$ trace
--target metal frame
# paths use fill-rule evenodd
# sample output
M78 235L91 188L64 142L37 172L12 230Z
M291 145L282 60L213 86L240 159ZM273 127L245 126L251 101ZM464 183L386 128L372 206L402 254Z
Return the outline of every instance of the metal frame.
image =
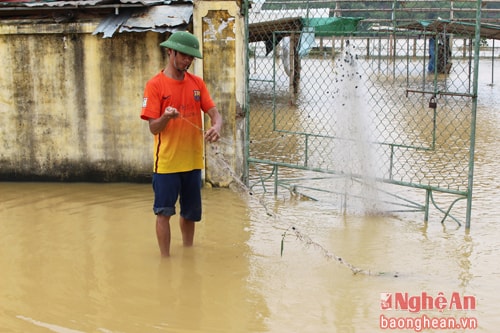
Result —
M356 184L365 182L364 176L356 172L345 172L339 169L316 165L310 158L321 154L317 149L317 143L327 139L338 142L344 138L314 130L302 131L294 129L289 130L279 125L284 118L279 116L283 106L278 85L276 47L270 58L262 57L258 60L255 52L252 57L249 46L247 65L247 141L245 152L247 164L245 179L249 187L253 190L260 188L263 193L270 193L267 187L272 186L272 194L277 195L280 188L284 188L292 195L299 194L314 201L318 198L310 193L330 193L339 197L345 214L346 202L360 196L332 190L330 186L309 186L317 180L323 184L347 180ZM466 98L471 108L467 108L468 118L460 127L467 127L469 133L466 147L461 147L469 152L465 175L458 171L466 187L422 181L414 181L411 176L405 175L398 180L394 175L402 170L401 165L411 160L407 160L400 163L405 151L411 151L421 157L438 152L442 153L443 149L438 142L440 120L438 115L442 110L433 109L431 139L428 145L416 142L401 142L384 138L370 143L380 148L387 155L386 174L375 178L377 190L385 195L397 207L390 212L424 212L424 222L429 220L430 208L434 207L442 216L442 224L448 217L460 225L462 219L454 216L451 212L460 201L466 200L465 215L465 228L470 229L473 184L475 137L479 57L479 43L474 43L474 50L469 53L469 79L466 92L455 92L439 86L440 75L435 71L432 76L432 82L429 89L428 79L425 69L418 79L422 81L421 88L411 86L412 74L409 69L410 63L414 57L410 56L410 37L407 32L397 32L395 22L392 31L370 37L371 41L386 37L389 45L394 46L406 36L406 52L404 56L399 55L395 47L387 51L386 59L392 79L397 81L406 75L405 97L419 95L423 101L428 96L435 98ZM262 93L272 93L265 96L271 104L270 110L261 111L262 115L261 123L272 122L270 132L263 132L261 136L254 136L256 124L260 120L253 120L255 100L259 101L258 93L252 90L256 82L270 85L269 89L262 89ZM423 203L388 190L384 184L425 191ZM273 154L287 151L288 140L296 142L300 149L300 162L277 158ZM250 68L250 61L255 61L265 62L271 72L271 80L252 75ZM481 1L477 0L475 41L480 41ZM419 57L427 69L427 34L432 32L424 32L424 57ZM443 205L436 200L436 193L454 196ZM406 69L405 74L398 73L398 59L406 59ZM280 30L278 26L272 33L274 45L277 35L281 36L292 32ZM296 110L294 92L290 92L290 109ZM351 33L337 36L340 38L368 37ZM253 147L257 145L263 146L263 152L255 154ZM366 62L378 62L380 58L366 56ZM246 26L249 27L249 13L245 14ZM448 175L440 174L430 178L434 180ZM408 170L409 174L421 172L421 170ZM266 142L273 142L273 146L268 147ZM400 92L397 98L403 99ZM469 46L473 44L470 36ZM392 18L397 20L394 12ZM304 84L315 84L309 81ZM392 80L387 84L395 84ZM463 149L457 157L464 153ZM394 111L390 116L398 112Z

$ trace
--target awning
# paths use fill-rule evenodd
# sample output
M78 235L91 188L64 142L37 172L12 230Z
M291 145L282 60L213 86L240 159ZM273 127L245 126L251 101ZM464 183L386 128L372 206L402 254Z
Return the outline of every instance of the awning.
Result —
M357 31L358 22L364 19L360 17L328 17L326 18L313 18L303 19L303 27L313 27L314 29L315 36L320 37L324 37L338 35L343 35L347 33L351 33Z
M284 18L275 20L253 23L249 25L249 43L253 42L264 41L266 46L266 55L269 54L280 41L294 32L300 32L302 36L302 43L306 35L310 40L312 32L316 37L320 37L338 35L355 32L359 22L364 18L356 17L336 17L314 18L307 18L295 17L293 18Z
M437 19L439 20L427 20L417 21L397 27L409 30L415 30L438 33L456 34L471 37L475 37L476 27L476 23L465 22ZM483 23L480 26L480 37L488 39L500 39L500 25L487 24Z
M302 20L299 16L294 18L285 18L276 20L260 22L249 24L249 43L264 41L266 46L266 55L268 55L274 48L281 41L283 37L289 36L291 33L302 30Z

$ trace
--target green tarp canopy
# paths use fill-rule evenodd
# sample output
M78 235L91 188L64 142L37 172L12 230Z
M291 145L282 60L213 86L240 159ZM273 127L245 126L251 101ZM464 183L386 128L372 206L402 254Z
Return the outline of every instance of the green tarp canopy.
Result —
M327 18L303 18L303 25L305 28L310 27L314 28L315 35L318 37L322 37L338 35L342 35L347 33L351 33L357 31L358 23L364 18L356 17L329 17Z

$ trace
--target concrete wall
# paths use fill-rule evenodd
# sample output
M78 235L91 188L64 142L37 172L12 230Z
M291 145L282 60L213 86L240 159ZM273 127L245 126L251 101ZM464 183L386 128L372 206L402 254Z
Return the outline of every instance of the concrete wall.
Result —
M165 65L167 55L157 46L165 37L157 33L124 33L107 40L91 34L97 23L44 25L0 24L0 58L2 62L0 69L0 180L48 180L103 181L124 180L139 181L149 179L152 168L152 137L147 128L147 124L139 118L145 82Z
M0 69L0 180L104 181L149 181L152 169L153 153L153 139L146 122L139 118L145 82L167 65L166 51L158 46L167 37L159 33L118 33L107 39L92 34L99 22L43 24L32 21L0 21L0 58L2 62ZM242 111L245 93L244 87L243 28L238 5L231 1L223 2L224 6L215 1L203 1L196 4L204 15L194 15L195 32L202 41L204 60L195 62L194 73L206 77L208 87L224 118L223 140L207 148L207 153L217 153L207 160L206 178L212 185L225 186L243 175L244 162L243 155L244 119ZM219 31L224 24L221 18L232 25L222 34L206 34L204 30ZM201 21L207 13L214 17L215 27ZM222 14L217 13L222 8Z
M246 104L245 35L244 19L241 13L241 3L233 1L194 1L193 21L194 32L201 41L203 56L203 62L195 61L195 72L203 78L224 119L224 125L222 131L222 138L218 143L206 145L206 180L213 185L225 187L243 177L246 160L244 151L246 120L245 115Z

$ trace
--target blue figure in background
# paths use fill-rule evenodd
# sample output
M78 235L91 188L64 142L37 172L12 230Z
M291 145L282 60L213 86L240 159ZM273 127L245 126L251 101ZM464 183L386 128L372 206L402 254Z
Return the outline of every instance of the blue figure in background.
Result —
M449 74L451 69L451 61L450 63L451 56L450 37L446 36L438 39L438 43L436 48L436 37L432 36L429 40L429 63L427 68L430 73L434 73L435 71L440 74Z
M431 37L429 40L429 55L428 72L433 73L435 69L435 37Z

